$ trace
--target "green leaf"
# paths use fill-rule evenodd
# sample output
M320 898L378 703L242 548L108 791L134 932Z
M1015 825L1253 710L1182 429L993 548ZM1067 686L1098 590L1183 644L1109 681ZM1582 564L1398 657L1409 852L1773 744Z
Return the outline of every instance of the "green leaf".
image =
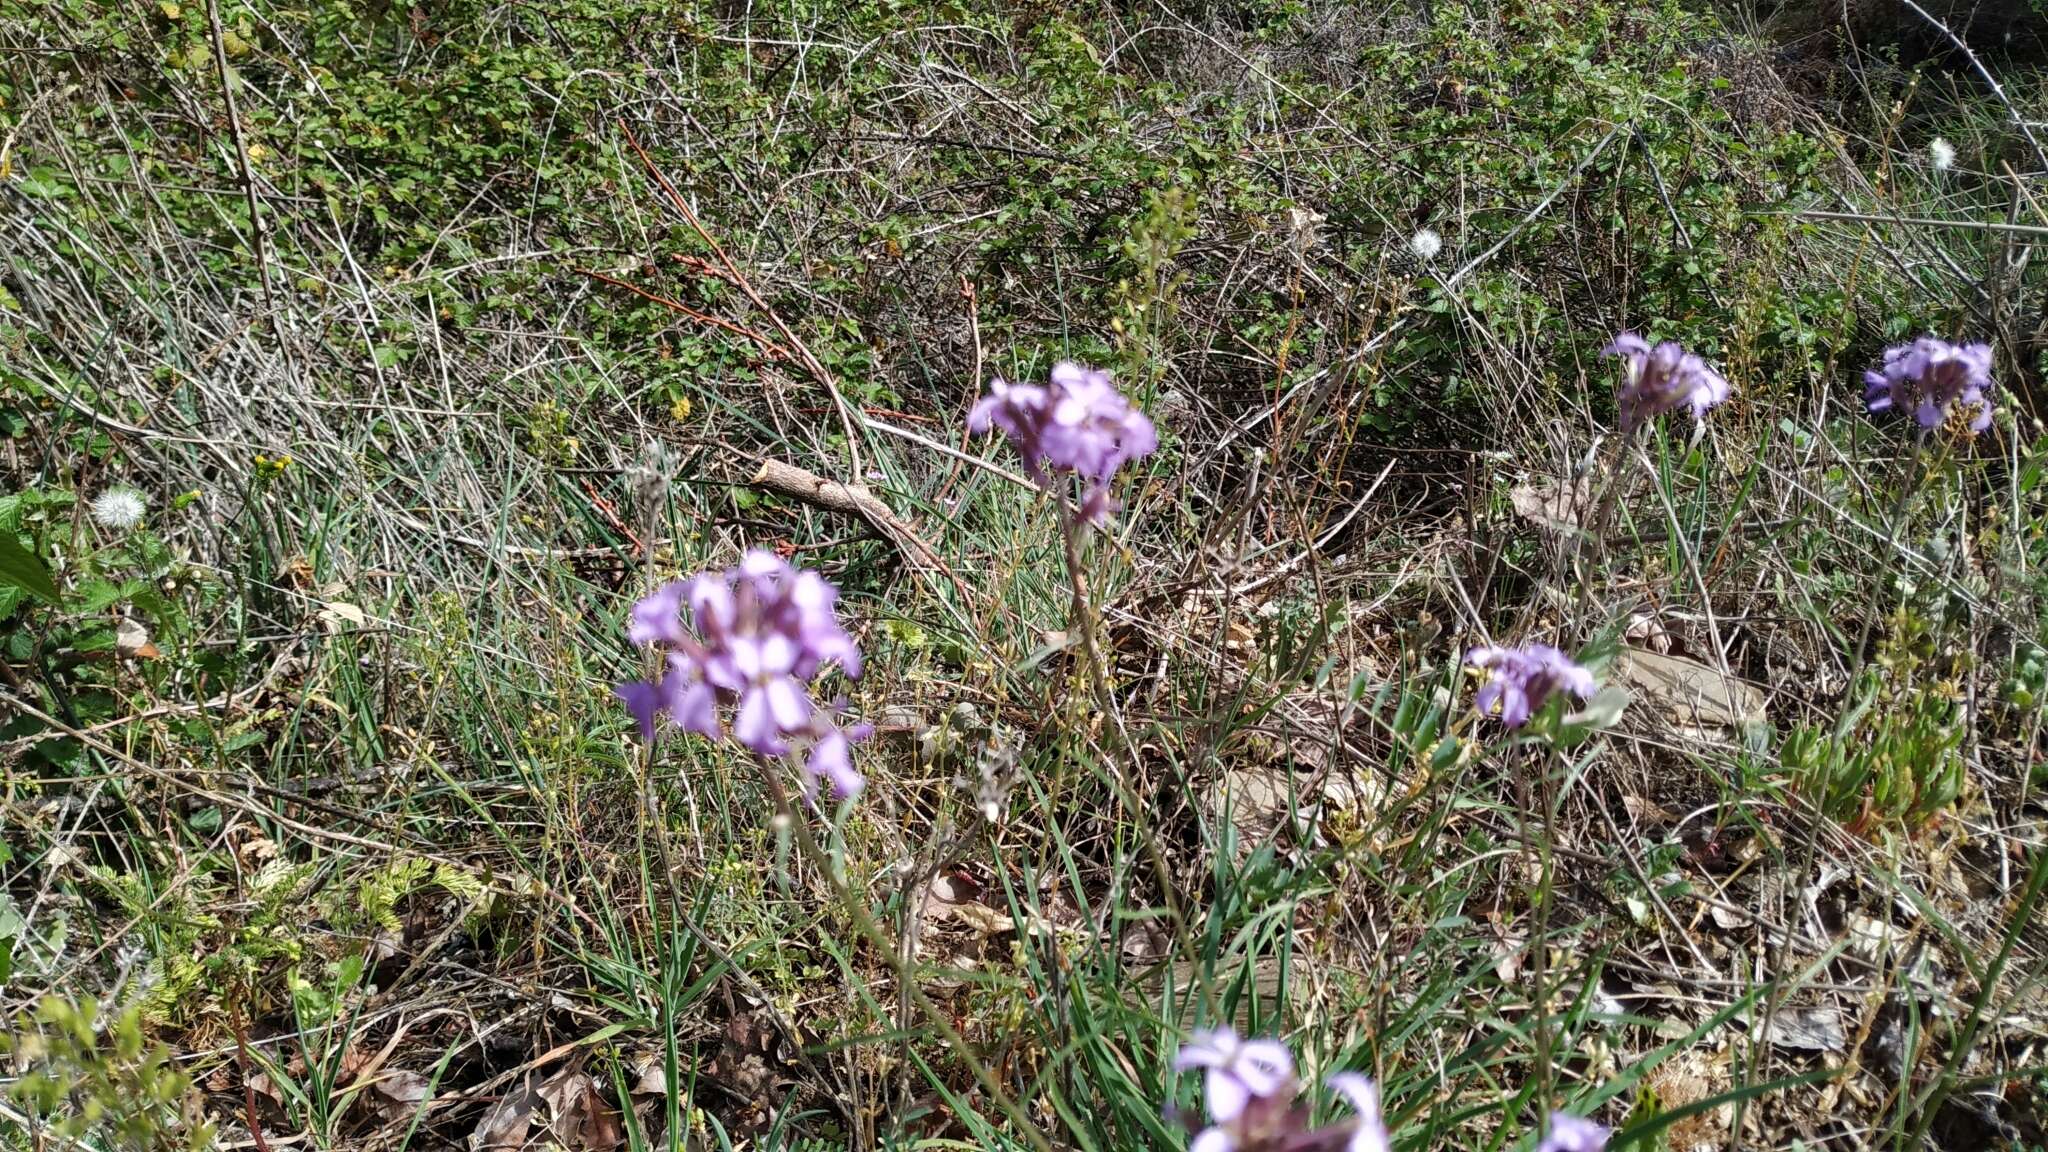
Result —
M1619 720L1630 701L1630 694L1622 687L1610 685L1601 689L1581 711L1566 716L1564 722L1569 725L1590 727L1597 730L1609 727Z
M47 568L37 556L22 545L12 532L0 531L0 582L27 591L54 605L60 601L60 594Z

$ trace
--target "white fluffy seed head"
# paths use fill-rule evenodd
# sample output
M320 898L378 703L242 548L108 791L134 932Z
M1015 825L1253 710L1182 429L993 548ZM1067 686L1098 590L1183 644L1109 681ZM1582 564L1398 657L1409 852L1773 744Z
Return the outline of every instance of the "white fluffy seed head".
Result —
M1409 248L1416 257L1425 262L1432 261L1441 251L1444 241L1438 232L1428 228L1424 228L1414 233L1409 242Z
M1928 143L1929 160L1936 171L1947 171L1953 168L1957 158L1956 150L1949 142L1937 136Z
M146 500L138 491L126 488L111 488L102 492L92 500L90 510L93 520L102 527L113 532L126 532L140 523L146 511Z

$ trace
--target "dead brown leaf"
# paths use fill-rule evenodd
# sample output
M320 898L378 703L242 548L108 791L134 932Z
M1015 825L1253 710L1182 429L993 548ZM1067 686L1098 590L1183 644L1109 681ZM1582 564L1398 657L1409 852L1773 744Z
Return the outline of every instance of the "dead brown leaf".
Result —
M1702 729L1731 730L1764 720L1764 694L1752 685L1724 674L1704 663L1690 658L1631 647L1623 650L1619 666L1623 679L1675 723Z
M427 1077L412 1071L397 1069L382 1074L371 1085L371 1104L381 1120L388 1122L406 1120L415 1114L419 1105L427 1099L431 1090L431 1083Z
M1582 476L1568 486L1548 477L1538 477L1511 489L1509 496L1510 504L1516 514L1547 531L1560 534L1580 535L1584 533L1583 522L1589 511L1591 497L1589 476Z
M1017 928L1014 919L985 902L982 887L970 878L957 873L943 872L934 876L921 895L917 905L921 917L927 925L950 921L958 922L983 935L1011 932Z
M525 1145L534 1114L540 1102L530 1078L508 1090L484 1115L468 1142L471 1152L514 1152Z
M625 1133L620 1115L603 1097L594 1078L571 1065L541 1084L537 1093L549 1109L551 1131L556 1141L570 1152L604 1152L624 1143Z

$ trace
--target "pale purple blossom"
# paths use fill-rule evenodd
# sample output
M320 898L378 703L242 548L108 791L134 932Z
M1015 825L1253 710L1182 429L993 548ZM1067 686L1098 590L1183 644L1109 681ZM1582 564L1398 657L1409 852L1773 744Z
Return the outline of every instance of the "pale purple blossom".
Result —
M1604 1152L1610 1134L1609 1130L1587 1119L1562 1112L1555 1112L1550 1116L1548 1133L1538 1145L1535 1152Z
M1192 1137L1188 1152L1390 1152L1390 1140L1381 1115L1377 1089L1368 1078L1351 1072L1330 1076L1329 1087L1350 1102L1357 1116L1322 1128L1310 1128L1310 1109L1296 1101L1302 1087L1295 1077L1291 1052L1277 1040L1241 1040L1232 1029L1222 1027L1193 1035L1174 1060L1175 1069L1203 1068L1206 1110L1211 1123Z
M716 739L722 735L717 708L721 700L733 704L732 734L739 743L762 756L790 754L792 737L809 746L807 796L815 793L816 778L826 778L843 797L857 793L863 783L851 760L850 746L871 731L866 725L841 726L842 701L822 710L813 702L808 687L828 665L837 665L851 677L860 674L859 651L835 613L838 590L816 572L797 570L768 551L751 550L732 569L705 572L664 586L632 606L627 633L634 645L660 647L665 655L658 679L621 684L615 691L651 741L664 717L685 730Z
M851 746L867 739L874 731L873 725L865 722L842 726L837 719L845 710L845 701L836 699L830 707L814 710L811 719L812 744L805 765L808 778L805 797L814 800L817 783L822 780L830 783L835 793L843 799L851 799L864 788L864 779L852 766Z
M1988 343L1954 344L1932 337L1924 337L1887 349L1880 368L1865 373L1867 407L1873 412L1896 410L1910 411L1923 429L1941 425L1957 405L1965 405L1970 413L1968 427L1974 432L1984 431L1991 423L1993 407L1985 392L1994 386L1991 377L1992 351Z
M1175 1070L1204 1069L1205 1098L1211 1120L1223 1125L1237 1120L1253 1100L1294 1095L1293 1058L1285 1045L1274 1039L1243 1040L1227 1025L1208 1031L1194 1033L1173 1060Z
M1618 356L1624 361L1624 380L1616 394L1618 421L1623 432L1629 434L1660 415L1688 406L1696 418L1728 399L1733 388L1725 378L1676 342L1666 341L1653 346L1633 332L1623 332L1601 351L1603 356Z
M1390 1152L1391 1141L1382 1116L1377 1086L1368 1078L1360 1074L1347 1072L1332 1075L1326 1083L1350 1103L1357 1114L1351 1134L1345 1146L1345 1152Z
M667 584L636 603L631 610L628 625L628 639L635 647L659 643L671 645L682 643L685 637L679 612L684 586L680 581Z
M1509 728L1519 728L1557 692L1562 691L1582 699L1592 696L1597 688L1592 673L1553 646L1530 643L1520 648L1476 647L1467 655L1467 663L1490 674L1488 681L1477 691L1476 704L1482 714L1492 714L1497 703L1501 722Z
M997 379L971 411L967 423L975 433L998 427L1011 440L1034 478L1049 486L1052 473L1071 472L1089 483L1081 505L1084 519L1099 524L1115 509L1107 488L1116 471L1126 462L1152 453L1159 445L1153 423L1114 387L1109 372L1065 361L1055 364L1048 385L1014 384Z

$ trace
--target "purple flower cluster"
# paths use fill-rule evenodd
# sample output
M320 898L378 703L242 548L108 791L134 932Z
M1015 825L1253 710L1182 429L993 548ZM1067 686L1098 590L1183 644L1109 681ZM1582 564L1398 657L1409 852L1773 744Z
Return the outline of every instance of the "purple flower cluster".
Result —
M1617 393L1618 418L1622 432L1631 433L1654 418L1682 407L1689 407L1696 418L1728 399L1733 389L1729 382L1696 355L1688 352L1676 342L1666 341L1653 346L1634 333L1623 332L1601 351L1603 356L1619 356L1624 360L1625 378Z
M1955 345L1929 336L1887 349L1880 368L1865 373L1867 407L1873 412L1897 409L1911 411L1922 428L1932 428L1942 424L1957 405L1966 405L1971 413L1967 427L1979 433L1990 426L1994 406L1984 393L1994 385L1991 377L1992 349L1985 343Z
M1500 721L1509 728L1519 728L1559 690L1585 700L1597 691L1593 674L1553 646L1531 643L1520 648L1478 647L1468 652L1467 664L1492 674L1476 695L1476 705L1482 714L1491 714L1498 703Z
M1110 373L1068 361L1056 364L1047 385L1011 384L998 379L970 412L968 424L975 433L998 427L1009 437L1035 479L1049 485L1049 473L1072 472L1090 483L1081 505L1084 520L1100 524L1115 509L1107 488L1120 465L1155 451L1158 443L1154 424L1112 385Z
M1538 1145L1535 1152L1604 1152L1611 1134L1609 1130L1589 1120L1563 1112L1553 1112L1549 1118L1548 1133Z
M1292 1055L1283 1043L1269 1039L1242 1040L1229 1026L1193 1034L1174 1059L1175 1070L1203 1069L1205 1106L1211 1124L1193 1136L1187 1152L1391 1152L1391 1138L1383 1120L1377 1088L1369 1078L1351 1072L1334 1074L1326 1084L1352 1105L1355 1117L1320 1129L1311 1128L1309 1109L1297 1101L1302 1087L1295 1077ZM1549 1118L1548 1133L1535 1152L1603 1152L1610 1132L1587 1119L1556 1111Z
M658 720L665 715L679 727L717 740L722 735L717 706L722 699L734 702L733 734L740 744L766 757L788 754L790 736L809 742L807 796L814 795L817 779L827 779L841 797L856 795L864 782L851 763L850 745L870 735L871 725L842 726L843 700L821 707L812 701L808 686L825 666L837 663L850 677L860 675L859 651L836 617L837 588L815 572L795 569L772 553L751 549L737 566L669 583L633 605L627 630L632 644L664 649L664 667L656 680L622 683L616 690L650 741L656 736Z
M1352 1121L1311 1131L1308 1110L1297 1102L1301 1086L1295 1078L1291 1052L1279 1041L1267 1039L1243 1040L1228 1026L1194 1034L1174 1059L1175 1070L1203 1069L1205 1102L1210 1124L1192 1138L1188 1152L1386 1152L1391 1145L1380 1114L1377 1090L1368 1078L1346 1072L1331 1077L1328 1085L1351 1103L1358 1114Z

